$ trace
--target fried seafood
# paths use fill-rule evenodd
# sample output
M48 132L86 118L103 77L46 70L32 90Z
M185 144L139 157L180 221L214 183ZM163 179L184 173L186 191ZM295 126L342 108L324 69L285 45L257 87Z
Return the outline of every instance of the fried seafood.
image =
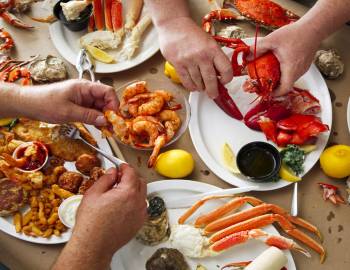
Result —
M52 125L44 123L39 121L31 120L23 118L20 118L18 123L14 126L12 130L18 139L25 141L40 141L47 144L52 143L59 136L59 132L60 128L58 125Z
M85 154L83 154L77 158L75 165L77 170L83 174L88 175L90 175L90 173L94 167L100 167L101 165L101 161L97 156L93 155Z
M83 154L95 155L95 151L83 142L82 140L78 139L74 139L66 137L60 137L48 145L53 155L63 159L67 161L73 161L77 160L77 158Z
M7 178L2 178L4 179L0 179L0 216L6 216L14 213L21 209L25 204L27 201L27 192L20 185L13 181Z
M72 193L77 193L82 182L83 182L84 178L80 173L79 173L68 171L69 172L64 172L58 179L58 185L59 187L68 191Z
M92 169L90 173L90 179L94 179L92 180L96 181L105 174L105 170L102 168L100 167L96 167Z
M181 253L181 252L176 249L170 248L160 248L147 260L146 265L146 270L189 270L190 268L185 260L184 256Z
M181 119L175 110L181 109L181 104L170 104L174 99L172 94L164 90L158 90L151 92L147 89L145 81L138 81L126 87L122 94L119 111L105 111L105 117L110 124L110 128L104 128L103 133L107 136L114 134L121 141L126 144L141 148L154 148L148 163L148 167L153 167L161 148L173 139L176 133L181 128Z
M77 128L79 132L81 137L89 143L94 146L97 146L97 143L95 139L88 130L83 123L75 122L73 122L72 125Z
M90 173L90 178L88 179L84 179L82 183L79 188L78 194L85 194L86 191L101 177L105 174L105 170L104 169L99 167L96 167L92 169Z
M146 245L153 246L158 244L167 240L170 234L170 230L167 211L163 199L156 196L149 199L149 205L147 210L148 214L148 218L138 233L136 237L137 240Z

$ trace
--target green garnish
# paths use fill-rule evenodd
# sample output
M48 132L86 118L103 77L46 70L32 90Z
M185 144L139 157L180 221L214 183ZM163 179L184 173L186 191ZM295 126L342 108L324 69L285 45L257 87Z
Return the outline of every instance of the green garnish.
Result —
M305 152L297 146L295 145L288 145L285 149L280 152L282 158L282 162L283 162L297 175L301 175L299 174L303 173L304 169L303 165L305 160Z
M11 120L11 124L10 122L7 126L9 130L10 131L11 131L13 127L17 124L19 119L18 118L14 119L12 122Z

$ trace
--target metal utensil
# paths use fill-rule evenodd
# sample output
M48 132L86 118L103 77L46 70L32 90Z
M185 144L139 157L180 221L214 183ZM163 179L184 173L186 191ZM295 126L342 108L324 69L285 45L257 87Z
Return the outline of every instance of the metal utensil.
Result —
M293 193L292 197L291 210L291 215L293 216L297 216L298 214L298 182L295 182L294 185Z
M94 146L81 137L78 129L72 125L64 124L61 129L61 133L71 138L72 138L76 137L76 133L82 141L89 146L99 153L107 159L112 163L118 167L122 164L127 164L126 162L113 156Z
M94 64L88 53L85 49L81 49L78 54L77 60L75 66L79 74L79 79L82 79L83 77L84 72L87 71L90 75L90 80L93 82L95 82L94 68Z
M249 187L233 188L220 190L203 193L182 198L172 199L174 200L167 200L165 197L165 203L168 209L181 208L186 208L191 206L197 201L205 197L215 195L220 195L224 196L227 195L227 196L241 193L256 190L258 189L258 186L247 186Z

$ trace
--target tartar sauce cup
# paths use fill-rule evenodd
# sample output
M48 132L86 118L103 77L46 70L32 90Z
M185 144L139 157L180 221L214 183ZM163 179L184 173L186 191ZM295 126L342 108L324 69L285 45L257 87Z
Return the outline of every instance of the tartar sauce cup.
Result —
M64 225L69 228L73 228L75 224L76 216L77 211L83 197L83 195L73 195L62 202L58 209L58 214L59 218Z

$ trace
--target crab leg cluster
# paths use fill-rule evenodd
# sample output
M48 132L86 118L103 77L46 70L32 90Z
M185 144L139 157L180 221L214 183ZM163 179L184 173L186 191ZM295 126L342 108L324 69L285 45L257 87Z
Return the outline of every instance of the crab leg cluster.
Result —
M301 227L315 234L321 239L321 234L316 226L301 218L292 216L282 208L273 204L268 204L252 196L243 196L241 197L235 197L225 204L207 213L200 215L194 222L194 227L202 228L203 234L208 236L211 250L217 252L222 251L237 244L253 238L267 237L265 243L277 246L281 248L286 247L298 250L307 255L309 254L293 241L278 237L270 237L264 232L258 229L274 223L278 223L284 232L302 242L321 255L321 262L325 261L326 252L323 246L297 228L296 225ZM196 203L190 208L179 218L178 223L182 224L201 206L206 202L213 199L226 198L230 196L211 196L202 199ZM246 203L250 204L254 207L235 213L231 213Z
M121 0L93 0L93 13L90 18L89 27L89 31L94 31L96 27L96 29L100 31L105 30L105 29L109 31L115 32L121 29L123 21L122 14L122 4Z

